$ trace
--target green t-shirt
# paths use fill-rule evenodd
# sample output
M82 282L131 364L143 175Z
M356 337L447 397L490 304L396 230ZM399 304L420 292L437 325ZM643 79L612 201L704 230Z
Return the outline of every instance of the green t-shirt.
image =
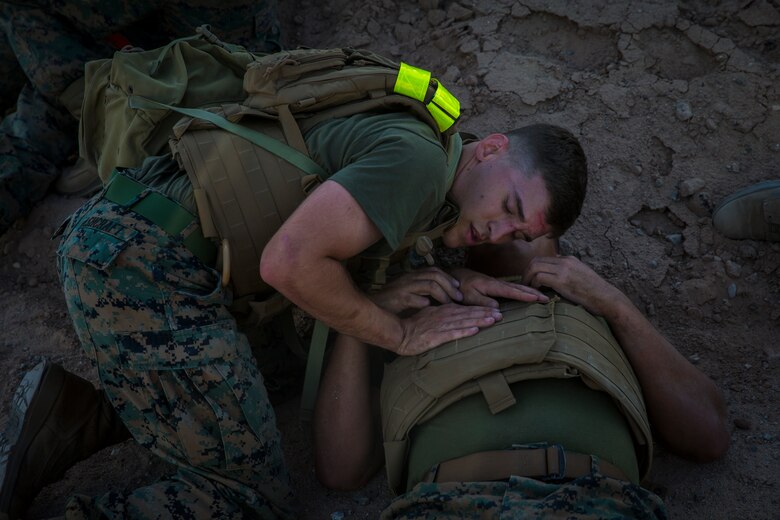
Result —
M638 463L630 426L609 394L588 388L579 378L529 380L510 385L517 401L514 405L492 416L481 393L475 394L453 404L431 419L413 429L410 435L407 489L411 488L424 477L434 464L480 451L508 449L513 445L538 443L561 444L566 450L596 455L620 468L632 482L639 483Z
M454 178L454 172L460 153L449 164L447 153L430 127L409 113L388 113L384 114L364 114L328 121L316 126L304 136L311 155L330 175L329 179L338 183L348 191L383 235L384 241L371 248L372 253L387 254L395 250L408 231L419 231L432 220L443 203Z
M369 249L372 254L385 255L395 250L407 232L420 230L433 219L443 203L454 178L455 168L460 157L460 137L456 135L453 157L448 163L448 155L431 128L411 114L399 112L383 114L361 114L323 122L309 131L305 138L311 157L324 168L329 179L338 183L350 193L383 235L384 240ZM178 202L192 213L197 214L191 185L185 172L180 170L172 157L168 155L148 158L140 168L126 170L127 174Z

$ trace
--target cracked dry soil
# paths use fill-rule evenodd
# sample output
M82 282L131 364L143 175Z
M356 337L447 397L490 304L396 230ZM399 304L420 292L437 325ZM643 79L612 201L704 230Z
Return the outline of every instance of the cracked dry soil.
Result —
M718 383L727 400L732 433L730 451L722 461L702 466L674 457L659 446L647 486L664 497L672 518L704 519L777 518L780 510L780 429L778 425L778 372L780 365L780 243L727 240L711 227L711 209L732 191L759 181L780 178L780 4L777 0L669 1L460 0L379 0L374 2L293 0L281 2L287 46L368 48L434 71L462 101L465 116L460 128L479 134L535 122L549 122L567 127L580 137L591 165L590 187L582 216L562 241L566 253L578 256L627 293L684 355ZM94 373L83 356L67 316L54 265L55 244L48 239L61 220L84 201L50 194L28 218L0 238L0 372L0 410L4 422L11 394L24 373L44 355L94 382ZM299 494L303 518L375 518L391 498L381 474L366 489L353 493L334 493L321 488L314 478L309 438L297 419L298 387L283 376L297 370L269 374L288 462ZM71 469L61 481L44 489L29 513L32 519L60 515L67 495L133 489L171 470L130 441L107 449Z

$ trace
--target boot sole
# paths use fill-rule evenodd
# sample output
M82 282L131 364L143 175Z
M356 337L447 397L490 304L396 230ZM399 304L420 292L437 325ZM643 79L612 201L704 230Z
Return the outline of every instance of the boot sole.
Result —
M22 463L30 446L45 423L58 397L59 392L42 392L41 389L45 386L51 385L59 390L64 383L64 371L58 367L46 362L23 418L21 427L12 438L7 439L8 444L12 446L4 474L0 476L0 517L9 514L15 494L16 482L20 472Z

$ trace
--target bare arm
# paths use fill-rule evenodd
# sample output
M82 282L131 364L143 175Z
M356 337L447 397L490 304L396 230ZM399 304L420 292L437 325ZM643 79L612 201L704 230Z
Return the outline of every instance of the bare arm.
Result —
M316 473L319 480L325 486L334 489L348 490L362 487L382 465L383 457L379 427L379 401L376 389L372 388L370 382L370 347L355 338L340 334L336 339L333 352L328 362L318 394L313 423ZM394 314L423 309L430 305L431 299L442 303L450 300L453 286L457 284L456 280L439 269L431 268L408 273L386 285L382 291L371 295L372 301L385 310ZM460 323L459 327L486 326L493 323L492 319L486 322L476 319Z
M402 319L376 305L354 285L342 262L356 255L381 238L381 234L350 194L341 185L327 180L311 194L281 227L265 248L261 259L260 272L263 279L303 309L336 330L364 341L404 355L411 355L422 352L448 341L474 334L478 331L477 327L463 328L457 324L463 320L494 317L495 310L481 307L467 307L451 304L426 308L410 317Z
M701 462L714 460L723 456L728 448L729 442L725 402L714 382L688 362L653 326L622 292L604 280L592 270L574 257L540 257L531 261L524 279L534 287L547 286L607 320L628 358L641 384L651 423L659 436L670 449L678 454Z
M336 340L332 354L328 362L318 395L314 416L314 433L315 465L317 478L325 486L332 489L351 490L363 487L382 465L383 457L380 433L378 429L379 419L378 392L370 385L370 351L368 346L349 336L339 335Z

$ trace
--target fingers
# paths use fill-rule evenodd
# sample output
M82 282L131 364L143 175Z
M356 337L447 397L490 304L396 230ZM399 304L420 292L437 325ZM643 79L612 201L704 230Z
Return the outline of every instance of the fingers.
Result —
M486 307L468 306L463 306L455 304L448 304L438 307L432 307L424 309L413 316L403 320L404 332L404 339L396 352L401 355L414 355L424 352L449 341L470 336L477 333L479 329L490 326L500 320L502 316L498 310Z
M534 302L538 301L544 303L549 301L548 297L535 288L524 285L506 282L501 282L490 294L494 296L512 299L520 301L530 302Z

